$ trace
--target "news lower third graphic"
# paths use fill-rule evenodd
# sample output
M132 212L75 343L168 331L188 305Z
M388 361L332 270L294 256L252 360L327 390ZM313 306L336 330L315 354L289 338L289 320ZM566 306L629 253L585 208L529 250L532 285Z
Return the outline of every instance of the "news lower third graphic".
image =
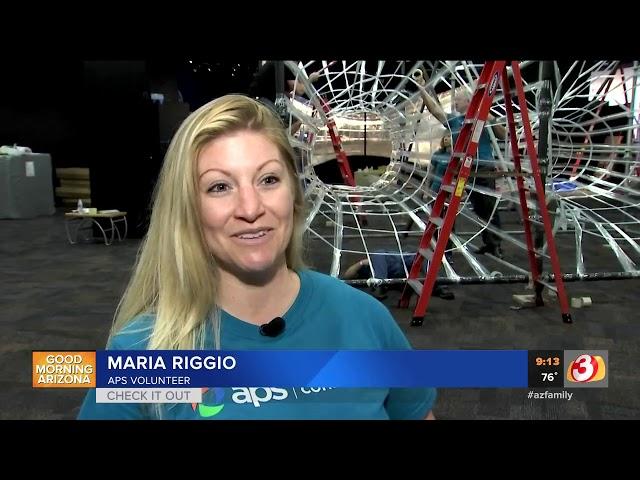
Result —
M32 375L34 388L92 388L96 386L96 351L68 351L58 352L52 351L48 352L34 351L32 355Z
M273 385L279 388L380 388L406 387L471 388L510 388L541 387L547 389L608 387L608 350L445 350L375 351L314 351L33 351L33 388L96 388L96 401L102 403L188 403L202 416L215 416L222 410L225 388L250 388Z
M194 403L202 402L203 388L188 388L174 389L160 388L156 389L150 388L96 388L96 403Z
M529 387L558 388L603 388L608 387L608 350L528 350L528 369Z
M574 388L593 388L608 387L608 351L604 350L585 351L581 350L566 350L565 355L564 370L566 373L564 381L564 386Z

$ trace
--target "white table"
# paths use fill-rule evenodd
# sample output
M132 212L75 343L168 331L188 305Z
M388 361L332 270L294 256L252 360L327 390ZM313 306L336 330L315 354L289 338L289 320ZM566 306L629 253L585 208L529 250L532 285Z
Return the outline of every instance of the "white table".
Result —
M106 213L99 211L96 213L79 213L75 212L65 213L65 227L68 239L71 245L78 243L80 233L88 230L92 230L94 225L98 227L102 233L105 245L111 245L117 235L118 242L126 238L128 229L126 215L127 212L112 212ZM108 219L110 224L105 227L100 223L99 219ZM71 230L75 230L73 236ZM84 237L86 241L90 237Z

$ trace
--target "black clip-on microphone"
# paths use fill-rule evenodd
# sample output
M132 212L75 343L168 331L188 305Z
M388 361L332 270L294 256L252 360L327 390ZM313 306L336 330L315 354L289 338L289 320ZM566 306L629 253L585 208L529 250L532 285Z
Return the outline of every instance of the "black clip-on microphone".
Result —
M285 320L281 317L277 317L265 324L264 324L259 327L259 331L262 336L276 337L282 333L285 329L286 325Z

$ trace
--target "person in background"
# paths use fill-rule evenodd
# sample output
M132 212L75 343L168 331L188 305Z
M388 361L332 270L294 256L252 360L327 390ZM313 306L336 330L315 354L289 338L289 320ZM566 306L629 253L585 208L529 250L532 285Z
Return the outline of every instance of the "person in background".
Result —
M433 152L431 159L432 171L430 187L432 191L437 193L440 189L442 180L445 174L451 158L451 135L447 131L442 137L440 141L440 148ZM445 251L445 255L449 263L453 264L452 250L454 246L450 237L447 243L447 250ZM451 232L455 234L455 222ZM436 240L437 238L438 231L436 231Z
M250 97L258 100L266 105L283 117L278 106L277 107L279 94L287 95L290 99L299 96L305 95L305 87L301 81L296 81L296 76L283 62L277 61L267 61L257 70L249 87L248 93ZM293 135L298 131L301 125L301 121L295 118L292 122L289 132ZM309 74L309 80L312 84L320 78L320 70ZM277 83L277 69L281 68L282 85Z
M424 76L417 80L420 95L427 109L446 128L451 132L452 138L451 143L454 147L462 127L465 116L471 100L471 94L467 92L456 94L454 98L454 113L446 114L442 108L424 87L426 83ZM479 138L476 159L477 167L475 175L475 185L484 187L490 190L495 190L496 184L496 178L492 175L495 170L495 163L491 141L486 128L484 128ZM500 229L501 223L498 211L494 210L497 199L493 196L473 190L469 198L478 217ZM476 253L489 253L500 258L503 256L500 237L484 228L482 232L483 244ZM506 139L506 128L495 123L496 118L489 114L486 125L490 125L494 133L499 139Z
M374 250L369 256L371 260L365 258L358 261L348 267L342 277L344 280L363 279L368 279L373 277L375 271L375 278L384 279L407 278L407 272L411 269L416 253L406 253L401 254L392 252L388 250ZM440 285L435 285L432 295L445 300L451 300L455 299L455 295L446 286ZM380 300L386 299L386 286L377 286L373 292L373 296ZM426 275L426 268L427 262L423 260L422 269L422 275Z
M448 132L440 139L439 148L433 152L431 159L432 172L433 172L430 185L431 190L437 193L440 189L442 179L447 169L451 156L451 136Z

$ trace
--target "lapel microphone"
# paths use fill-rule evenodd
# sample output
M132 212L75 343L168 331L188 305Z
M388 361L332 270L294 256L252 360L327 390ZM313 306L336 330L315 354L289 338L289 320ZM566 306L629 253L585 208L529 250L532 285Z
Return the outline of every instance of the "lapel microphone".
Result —
M280 317L277 317L265 324L264 324L259 327L259 331L262 336L273 337L277 337L285 330L286 324L284 319Z

